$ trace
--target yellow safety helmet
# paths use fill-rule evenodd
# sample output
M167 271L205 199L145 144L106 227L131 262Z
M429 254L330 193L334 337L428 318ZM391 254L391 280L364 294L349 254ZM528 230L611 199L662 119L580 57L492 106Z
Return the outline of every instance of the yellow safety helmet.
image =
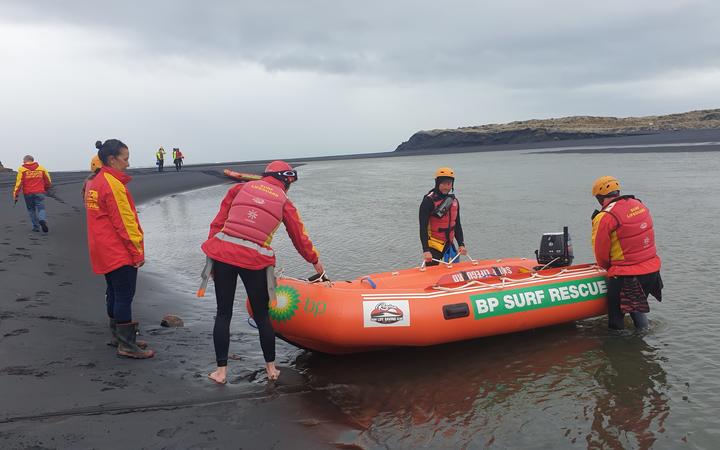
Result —
M95 155L91 160L90 167L90 171L94 172L100 169L103 165L98 155Z
M592 196L604 196L611 192L615 191L619 191L621 187L619 181L615 177L611 176L602 176L595 181L592 188Z
M442 177L456 178L453 169L449 167L441 167L436 170L435 174L435 178Z

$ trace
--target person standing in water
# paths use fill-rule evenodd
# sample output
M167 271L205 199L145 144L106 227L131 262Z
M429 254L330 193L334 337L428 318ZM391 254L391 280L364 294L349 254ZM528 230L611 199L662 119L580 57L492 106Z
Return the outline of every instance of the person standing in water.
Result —
M650 310L646 300L650 293L660 301L663 284L660 275L661 262L656 250L653 220L648 208L632 195L620 195L620 183L614 176L602 176L595 181L592 188L592 194L601 206L601 210L593 212L591 241L597 265L607 270L608 279L607 292L608 314L608 328L618 330L624 329L624 313L629 313L637 330L648 327L648 320L646 314Z
M125 173L129 163L129 149L124 143L116 139L110 139L104 142L97 141L96 146L102 165L98 172L87 181L84 198L87 220L88 244L92 268L95 273L104 275L106 282L106 309L112 336L111 345L117 346L117 355L139 359L154 357L154 351L146 348L146 343L137 340L139 324L132 319L132 303L135 295L138 269L144 264L144 234L139 222L133 199L126 186L132 178Z
M242 281L248 295L254 319L257 325L268 378L275 381L281 373L275 366L275 334L269 316L269 283L274 283L275 254L270 245L275 231L282 221L295 248L306 261L313 265L318 274L324 274L324 269L319 260L319 254L306 232L302 221L293 203L287 196L288 189L298 178L297 171L284 161L273 161L266 167L261 180L236 185L230 188L222 202L218 213L210 226L208 238L201 247L211 265L217 303L217 311L213 332L217 369L208 376L218 384L226 384L229 341L229 333L238 275Z
M459 253L463 255L467 254L464 244L464 237L460 219L460 210L459 203L452 192L454 187L455 175L453 170L448 167L440 167L435 173L435 187L423 197L419 210L419 231L421 244L423 251L423 259L428 266L438 264L437 260L449 261ZM453 244L456 239L458 247Z

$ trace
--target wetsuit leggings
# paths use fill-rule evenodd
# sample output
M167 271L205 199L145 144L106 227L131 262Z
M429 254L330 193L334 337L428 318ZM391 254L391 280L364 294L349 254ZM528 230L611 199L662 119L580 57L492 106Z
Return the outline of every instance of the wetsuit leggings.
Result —
M106 304L108 317L113 318L120 324L132 322L132 304L136 289L137 275L138 269L132 266L126 265L105 274L106 284Z
M624 329L624 314L621 310L620 299L620 293L625 279L633 277L631 276L617 276L608 278L608 290L607 294L608 310L608 327L611 329L620 330ZM644 275L638 275L637 277L645 293L649 293L658 281L658 272ZM648 320L645 313L637 312L629 313L637 330L648 327Z
M265 362L271 362L275 360L275 334L269 316L269 296L268 291L266 269L254 270L239 267L214 260L213 264L214 282L217 305L217 312L213 332L213 340L215 349L217 365L221 367L227 366L229 343L229 333L238 276L241 278L249 298L253 313L253 317L259 331L260 342Z

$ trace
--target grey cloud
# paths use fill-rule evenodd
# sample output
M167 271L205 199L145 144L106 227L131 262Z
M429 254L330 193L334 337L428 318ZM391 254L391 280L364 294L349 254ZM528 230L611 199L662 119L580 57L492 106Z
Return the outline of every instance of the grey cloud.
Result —
M494 83L510 88L576 87L596 83L615 83L652 77L672 71L699 70L720 65L720 2L676 1L659 6L651 2L608 2L603 9L594 2L563 1L533 2L508 1L501 6L488 2L467 1L425 2L407 0L390 2L294 1L244 2L226 0L199 3L195 1L105 2L7 0L0 7L0 14L15 21L62 23L102 29L126 38L133 44L137 55L149 58L172 55L226 62L256 63L272 71L304 71L337 74L352 73L401 83L459 79Z

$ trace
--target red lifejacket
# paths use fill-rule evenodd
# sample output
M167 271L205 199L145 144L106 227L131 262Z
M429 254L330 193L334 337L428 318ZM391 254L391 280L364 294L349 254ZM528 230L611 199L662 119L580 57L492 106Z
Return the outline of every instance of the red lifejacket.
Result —
M288 198L282 188L261 180L249 182L238 192L233 201L222 231L230 236L247 240L268 248L273 238L274 233L282 221L283 215L283 207Z
M609 272L611 276L617 275L634 274L633 267L642 268L642 272L649 273L660 269L660 261L656 250L652 216L647 208L643 203L631 196L624 196L612 200L604 206L601 212L611 217L600 218L614 223L607 224L610 228L610 267Z
M443 246L448 242L454 241L456 223L458 214L459 206L457 199L454 199L448 211L443 217L439 218L431 213L428 223L428 228L429 246L439 251L444 251L436 247ZM433 202L433 212L443 202L444 198L437 197L433 192L427 195Z

